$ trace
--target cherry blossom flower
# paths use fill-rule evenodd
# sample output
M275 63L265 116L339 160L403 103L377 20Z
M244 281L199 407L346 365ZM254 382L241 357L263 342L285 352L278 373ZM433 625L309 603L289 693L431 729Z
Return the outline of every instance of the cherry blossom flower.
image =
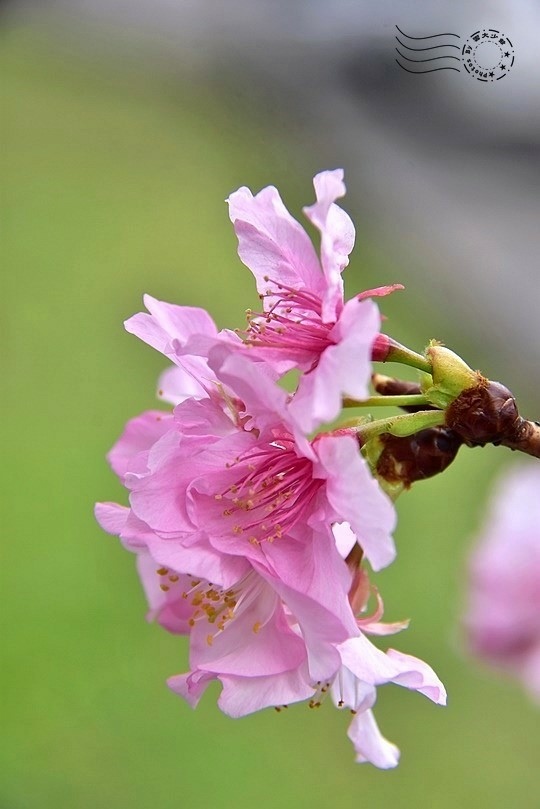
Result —
M391 634L406 627L407 623L382 624L382 600L378 596L378 607L372 616L357 619L350 638L333 646L339 655L335 671L326 678L315 682L310 670L310 645L314 635L305 632L290 608L290 598L281 599L272 587L252 570L234 586L225 591L212 584L161 567L156 570L156 563L147 553L138 557L138 567L150 606L149 619L156 618L169 631L190 635L190 672L169 678L169 686L195 708L208 684L217 679L223 687L217 704L225 713L236 718L272 706L278 711L294 702L308 701L310 708L319 708L329 695L337 708L350 711L353 715L348 734L354 745L358 762L369 762L383 769L397 766L400 751L380 733L372 711L379 685L392 682L420 692L439 704L445 704L446 694L443 686L431 668L421 660L391 649L384 653L377 649L364 634ZM349 601L359 597L366 601L370 590L365 571L353 579Z
M342 396L360 399L367 398L371 371L372 349L379 335L380 319L378 308L370 297L387 294L401 285L394 285L364 292L344 303L342 272L348 263L355 239L355 230L349 215L334 202L345 194L342 169L318 173L313 180L317 202L303 211L322 236L320 261L307 233L286 209L276 188L268 186L254 196L248 188L242 187L229 197L229 210L238 240L238 252L242 261L254 274L263 309L261 313L248 312L249 326L244 335L246 344L282 373L295 368L303 372L289 409L305 432L310 432L323 423L332 421L340 413Z
M465 622L470 649L480 658L519 679L534 699L540 701L540 469L533 463L514 467L502 477L495 491L487 519L471 558L468 605Z
M287 598L301 621L303 634L310 637L310 676L316 680L331 674L339 657L334 644L350 636L351 622L346 598L347 572L335 544L332 525L346 519L374 569L390 563L396 554L391 534L395 520L393 506L372 477L354 435L348 431L316 436L312 441L296 435L286 407L287 393L277 386L265 367L215 338L206 362L204 387L197 394L181 401L171 414L146 413L131 421L108 457L113 468L130 492L130 509L114 504L98 504L95 514L104 529L119 536L127 547L137 552L148 551L159 566L218 585L224 592L245 580L254 569L270 585L274 593ZM190 356L179 357L178 373L189 376ZM156 312L160 303L152 303Z
M100 502L95 508L99 524L137 555L137 565L150 606L150 613L166 630L190 636L190 671L170 679L169 685L195 707L208 684L217 679L222 687L218 705L231 717L304 700L316 708L328 693L338 708L349 708L354 715L349 732L359 760L387 768L397 763L398 750L380 734L372 713L377 686L390 681L419 691L442 703L445 691L433 671L423 662L395 651L380 652L365 635L388 635L405 627L405 623L383 624L380 597L374 615L363 617L371 590L365 574L350 558L360 554L377 571L394 560L394 506L373 477L361 453L356 431L348 427L313 435L314 429L339 414L342 394L359 398L366 396L372 351L382 351L377 306L367 297L387 293L391 288L372 290L344 303L341 276L355 237L350 219L333 201L344 193L341 171L324 173L314 178L317 202L305 212L321 233L321 263L304 231L287 213L275 189L267 188L255 197L242 188L229 201L242 255L264 287L264 315L252 317L245 340L233 332L218 330L206 310L172 305L145 295L147 311L128 319L125 327L174 363L159 379L158 397L174 406L172 412L149 411L131 420L108 456L112 467L129 493L129 506ZM295 367L303 374L293 397L277 384L280 375Z
M171 418L145 414L132 422L108 458L130 491L131 514L125 532L138 520L153 532L162 544L173 537L176 547L192 548L196 532L201 534L200 540L221 563L226 556L232 559L236 574L249 554L267 553L274 540L297 533L323 532L333 541L331 524L347 520L375 570L391 563L396 553L391 536L395 521L394 508L371 475L352 430L320 435L309 441L300 432L287 406L288 394L275 384L275 377L264 363L251 361L251 357L217 336L217 330L206 315L202 334L200 314L195 324L190 307L183 321L182 308L151 300L153 314L136 316L127 322L127 328L169 355L179 364L175 372L188 380L196 376L201 390L178 404ZM204 337L208 358L188 354L189 347ZM130 469L117 460L125 460L136 449ZM209 573L188 565L186 570L202 575Z

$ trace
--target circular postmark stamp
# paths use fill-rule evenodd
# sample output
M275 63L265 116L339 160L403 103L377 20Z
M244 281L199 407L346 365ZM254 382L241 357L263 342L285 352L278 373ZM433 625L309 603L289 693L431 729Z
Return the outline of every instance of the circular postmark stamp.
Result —
M466 40L461 53L462 64L470 76L484 82L491 82L499 80L506 76L514 64L514 51L512 43L509 38L502 33L494 29L480 29L469 36Z

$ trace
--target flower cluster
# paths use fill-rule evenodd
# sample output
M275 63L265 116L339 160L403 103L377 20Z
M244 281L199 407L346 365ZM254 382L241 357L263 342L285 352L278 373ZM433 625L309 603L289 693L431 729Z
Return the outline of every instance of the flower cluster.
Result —
M398 632L405 624L382 624L382 600L368 617L371 588L363 562L378 570L393 562L395 515L392 503L378 483L361 452L357 432L350 426L322 429L340 414L344 398L368 398L372 355L384 342L375 298L396 288L384 287L344 300L342 276L356 236L349 216L335 203L345 192L341 170L315 176L316 203L304 211L321 236L320 259L302 226L288 213L275 187L265 188L255 196L245 187L230 195L229 208L242 260L255 275L262 311L249 313L245 331L219 331L206 311L145 298L147 310L126 321L126 329L168 357L174 363L159 379L159 398L173 405L172 411L151 411L131 420L109 455L111 466L129 492L129 507L104 502L96 506L97 521L138 556L138 569L150 606L150 616L171 632L189 635L190 671L170 678L169 686L195 707L208 683L217 679L222 687L218 706L234 718L272 705L276 709L303 700L317 708L327 693L337 707L349 709L354 715L349 731L358 759L386 769L398 763L398 749L380 734L372 713L377 685L392 682L419 691L437 703L445 703L445 689L427 663L393 650L379 651L366 636ZM297 391L289 395L278 382L291 369L298 373Z
M514 468L502 477L494 494L491 510L471 559L470 570L469 602L465 622L470 650L482 659L519 679L534 699L540 702L540 499L540 469L531 463Z

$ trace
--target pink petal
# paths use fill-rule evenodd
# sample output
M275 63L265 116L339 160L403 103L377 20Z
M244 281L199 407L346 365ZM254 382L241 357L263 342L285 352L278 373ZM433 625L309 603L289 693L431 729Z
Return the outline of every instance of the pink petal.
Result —
M419 692L438 704L446 704L446 692L443 685L431 667L417 658L390 649L386 654L377 648L366 638L361 634L356 637L349 638L338 647L344 665L359 679L373 685L378 685L391 682Z
M226 344L220 344L210 351L209 365L221 382L228 386L243 403L243 407L250 420L244 426L248 430L254 427L261 433L271 431L275 428L283 429L283 424L288 422L287 406L288 394L276 384L277 375L266 363L252 361L246 354L237 352ZM309 454L309 444L304 440L305 449Z
M348 709L357 713L361 713L373 707L376 701L377 695L376 688L372 685L364 682L360 680L349 670L345 666L341 666L331 686L331 693L333 701L338 709Z
M249 678L224 675L219 678L223 684L223 690L218 701L219 706L223 712L234 718L240 717L268 707L277 706L284 706L310 698L315 691L306 680L306 673L302 669L298 669L273 676L264 676Z
M196 529L188 513L187 492L193 478L206 473L208 468L208 462L204 455L204 448L209 444L207 436L197 436L189 439L181 436L176 430L170 430L152 448L148 455L146 474L126 474L125 484L132 490L130 498L132 509L136 516L158 533L171 534L191 533Z
M107 457L114 472L122 479L129 470L132 462L138 454L148 451L171 427L172 415L161 411L148 411L128 421L121 436L110 451Z
M333 331L336 342L325 349L314 369L301 377L297 391L289 407L291 415L303 431L307 433L311 432L322 424L332 422L341 412L343 395L360 400L369 396L369 386L372 370L371 354L373 344L380 329L380 316L376 305L371 301L360 302L356 299L352 299L347 302Z
M144 301L151 314L139 313L127 320L124 325L127 331L134 334L154 348L167 356L193 378L191 387L195 386L198 396L207 395L206 389L212 386L205 357L201 355L200 347L197 347L197 339L205 344L219 339L217 329L209 314L203 308L179 306L157 300L145 294ZM185 346L192 340L195 348L190 355L186 355ZM175 388L180 387L180 393L188 382L175 380Z
M195 708L199 702L203 694L210 682L216 679L215 675L207 672L203 672L196 671L170 677L167 681L167 685L176 693L181 696L189 703L191 707Z
M324 282L317 257L311 241L302 227L287 211L276 188L269 186L253 196L247 187L243 187L229 196L229 213L239 242L238 253L241 260L255 275L258 292L265 293L267 286L266 276L293 287L306 287L312 291L323 290Z
M197 380L194 376L183 368L174 365L163 372L159 378L157 389L158 397L164 401L174 405L178 404L189 398L200 398L208 395L206 390Z
M410 620L406 620L395 622L389 622L365 621L362 620L358 622L361 629L365 634L380 636L387 636L395 634L407 629L410 623Z
M181 306L160 301L149 295L144 295L144 303L150 314L140 313L125 321L125 327L127 331L134 334L147 343L165 354L167 345L173 338L183 343L193 334L206 334L212 336L217 336L217 329L211 317L204 309L196 307Z
M267 584L261 581L253 598L245 607L241 601L243 594L239 590L239 600L232 617L225 625L223 630L203 619L196 624L191 633L190 663L198 668L221 675L232 675L252 678L267 675L275 675L298 668L306 657L305 646L301 639L289 628L276 595Z
M147 525L134 516L130 509L115 503L97 503L94 510L97 521L103 529L109 533L120 537L124 546L130 551L138 552L146 548L146 542L148 538L153 536Z
M401 671L393 680L394 683L419 692L437 704L442 705L446 705L447 696L446 689L433 670L427 663L413 656L399 652L390 648L387 652L387 656L400 667Z
M357 537L358 541L374 570L379 570L392 562L396 555L395 546L391 534L395 526L396 520L394 508L390 500L372 476L366 463L361 455L355 438L349 435L321 436L315 444L315 449L320 462L317 474L326 479L326 490L328 499L336 513L336 521L347 521Z
M323 301L323 322L335 320L336 311L343 298L342 272L349 262L349 255L353 248L355 239L355 231L353 223L347 213L335 204L335 200L345 195L346 191L343 181L343 169L337 169L332 171L325 171L316 175L313 182L316 194L317 202L311 206L304 209L304 213L321 233L321 261L327 284L327 288Z
M189 437L204 437L207 441L200 444L200 449L206 450L212 444L229 435L236 436L238 429L229 414L225 412L220 401L208 398L199 400L189 398L177 406L174 411L174 420L179 430L184 436L184 441Z
M129 513L129 508L110 502L98 502L94 508L94 513L97 521L103 530L110 534L118 536L124 527Z
M356 624L348 599L350 573L338 552L332 534L298 527L298 534L303 536L303 542L293 542L283 539L262 547L266 560L266 565L253 561L254 566L279 595L299 626L307 648L310 677L312 682L331 680L340 666L340 658L335 644L356 632Z
M356 753L356 761L360 763L368 762L382 769L388 769L396 767L399 762L400 752L397 747L382 736L376 722L372 710L356 714L351 723L348 732L348 736L354 746Z
M148 539L145 544L158 564L171 569L179 573L189 573L198 578L205 579L219 585L223 588L230 588L243 577L250 569L249 562L241 557L222 553L213 547L204 533L194 531L190 536L182 539L172 537L168 539L155 536Z
M333 523L332 530L338 551L343 560L347 557L356 543L356 536L346 521L341 523Z

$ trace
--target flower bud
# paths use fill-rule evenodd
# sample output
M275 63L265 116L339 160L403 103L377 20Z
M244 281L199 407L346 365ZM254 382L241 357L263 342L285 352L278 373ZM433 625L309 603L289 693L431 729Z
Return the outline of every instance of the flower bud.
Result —
M396 437L389 434L384 434L378 438L381 443L381 451L375 467L377 476L392 484L400 484L407 490L414 482L431 477L444 471L455 458L459 449L463 442L460 436L448 427L437 426L422 430L408 437Z
M372 355L371 357L372 361L384 362L388 361L392 350L399 346L399 344L391 338L384 334L379 333L376 338L372 346Z
M444 409L454 401L463 391L476 386L484 379L480 373L471 369L458 355L446 347L436 344L431 344L426 350L426 356L430 360L432 368L432 381L423 381L422 389L434 405Z
M516 402L511 392L504 386L497 382L484 381L473 388L466 389L455 399L446 412L446 425L456 431L468 446L482 446L488 443L502 443L505 437L512 437L519 417Z

